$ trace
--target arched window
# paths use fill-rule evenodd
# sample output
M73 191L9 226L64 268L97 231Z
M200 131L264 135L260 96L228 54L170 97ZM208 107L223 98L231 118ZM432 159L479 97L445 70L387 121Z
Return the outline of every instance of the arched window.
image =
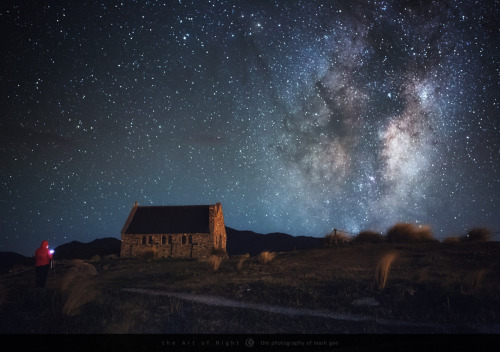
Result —
M172 244L172 236L169 236L168 239L168 244Z
M162 245L165 245L166 243L166 236L162 236Z
M192 244L193 242L192 235L189 235L188 240L188 244Z
M182 244L185 244L186 242L186 237L184 234L182 237Z
M149 236L148 240L148 244L152 244L153 243L152 236Z
M146 236L143 236L142 239L142 243L143 245L146 244Z

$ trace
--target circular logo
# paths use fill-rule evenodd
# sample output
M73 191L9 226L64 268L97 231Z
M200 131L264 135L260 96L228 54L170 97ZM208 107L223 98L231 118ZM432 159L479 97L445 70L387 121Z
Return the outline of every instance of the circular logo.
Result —
M247 338L245 341L245 346L249 348L250 348L254 347L255 343L255 341L251 338Z

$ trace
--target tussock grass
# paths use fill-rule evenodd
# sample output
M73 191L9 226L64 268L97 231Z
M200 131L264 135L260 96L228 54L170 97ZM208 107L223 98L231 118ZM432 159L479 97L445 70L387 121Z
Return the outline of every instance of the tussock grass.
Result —
M70 316L78 315L82 306L94 300L98 295L98 291L94 286L91 279L98 274L95 268L92 264L86 263L81 260L73 260L73 266L64 276L59 289L62 300L62 314Z
M62 309L62 314L70 316L78 315L82 306L94 300L98 296L98 292L88 280L75 282L68 291L64 292L65 296L64 303Z
M237 271L241 271L244 263L250 256L247 252L246 254L242 255L238 258L237 269Z
M169 305L167 306L168 312L171 315L175 315L173 314L179 315L183 315L184 311L183 301L175 298L169 298Z
M461 283L461 292L466 295L472 295L477 294L480 292L484 278L488 271L484 269L479 269L465 274Z
M265 251L260 253L258 259L261 264L267 264L271 262L276 256L276 253L267 251Z
M377 263L375 270L375 279L379 290L383 290L385 288L387 281L390 267L394 260L397 258L398 254L397 252L388 252L380 258L380 259Z
M387 232L387 242L417 242L434 241L434 240L430 226L425 225L417 226L413 224L403 223L398 223L391 227Z
M208 265L211 270L216 271L220 268L220 265L222 261L222 258L219 256L215 255L211 255L207 260Z

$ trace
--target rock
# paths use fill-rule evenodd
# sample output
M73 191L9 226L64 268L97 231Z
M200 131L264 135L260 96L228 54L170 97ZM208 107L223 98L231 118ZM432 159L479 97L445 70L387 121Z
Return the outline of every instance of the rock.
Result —
M72 266L68 271L68 273L84 276L94 276L98 274L96 269L95 266L82 260L81 260L76 259L72 261Z
M242 297L247 293L249 293L251 290L250 286L247 284L243 284L243 285L239 287L237 293L237 297L241 298Z
M356 306L363 306L374 307L379 306L379 302L373 298L371 297L364 297L354 300L351 304L351 305Z

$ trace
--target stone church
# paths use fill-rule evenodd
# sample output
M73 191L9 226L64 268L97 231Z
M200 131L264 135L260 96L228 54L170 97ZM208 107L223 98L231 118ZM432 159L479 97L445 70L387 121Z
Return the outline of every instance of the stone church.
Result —
M210 205L172 206L139 206L136 201L121 231L121 248L120 257L125 258L136 257L148 250L153 250L157 258L196 258L203 259L209 256L214 250L221 251L226 251L226 233L221 203Z

